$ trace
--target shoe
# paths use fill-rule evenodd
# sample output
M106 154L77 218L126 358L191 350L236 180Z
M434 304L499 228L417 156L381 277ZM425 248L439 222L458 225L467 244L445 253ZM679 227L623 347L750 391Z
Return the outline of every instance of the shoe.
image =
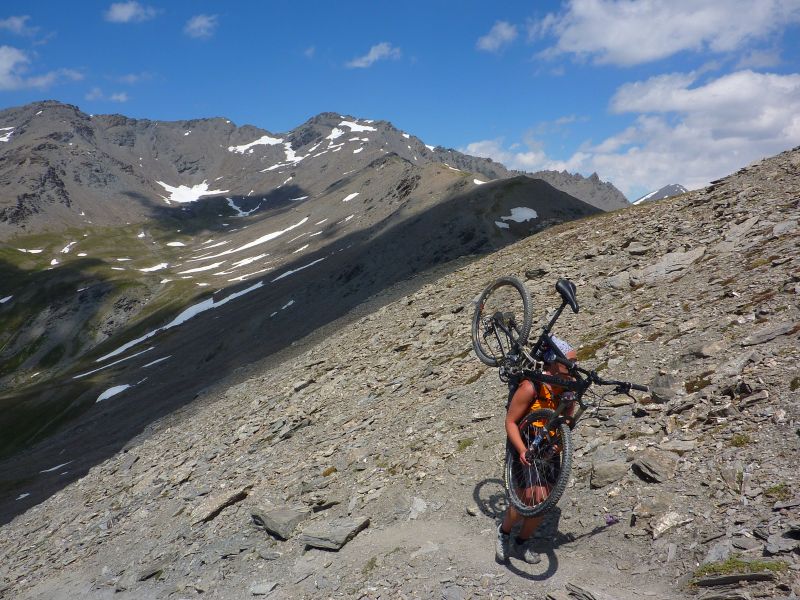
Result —
M498 525L497 532L496 547L495 558L497 562L502 564L508 562L510 542L510 534L502 532L502 525Z
M536 564L542 561L540 554L533 549L533 541L529 539L518 546L515 545L520 557L528 564Z

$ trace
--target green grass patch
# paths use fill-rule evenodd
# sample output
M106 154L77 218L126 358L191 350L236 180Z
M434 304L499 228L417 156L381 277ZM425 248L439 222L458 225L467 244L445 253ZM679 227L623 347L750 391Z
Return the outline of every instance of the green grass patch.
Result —
M749 445L752 441L749 435L743 433L739 433L734 435L729 442L730 445L737 448L741 448Z
M473 445L475 441L474 438L464 438L466 439L459 440L457 446L457 451L463 451Z
M720 575L727 575L737 573L767 572L780 573L784 572L788 569L788 565L785 561L759 560L745 560L738 556L733 556L724 561L710 563L700 566L694 573L695 578Z
M775 499L779 501L785 501L791 499L791 491L787 483L780 483L769 487L764 491L764 495L770 498Z
M373 556L365 563L361 570L362 575L366 577L376 568L377 564L377 557Z
M631 322L627 320L622 320L615 325L618 330L625 329L631 326Z
M604 347L607 343L603 340L599 340L592 343L583 344L577 351L577 360L580 361L588 360L594 358L596 355L597 351Z

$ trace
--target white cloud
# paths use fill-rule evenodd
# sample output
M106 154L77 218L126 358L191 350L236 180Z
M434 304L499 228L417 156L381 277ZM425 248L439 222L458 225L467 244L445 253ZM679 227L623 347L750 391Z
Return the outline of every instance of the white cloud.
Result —
M696 86L697 74L669 74L621 86L611 101L612 112L636 114L633 125L595 144L587 143L565 161L555 161L533 149L521 152L484 142L468 145L467 151L490 157L511 167L532 170L528 167L576 171L586 174L596 172L604 179L612 182L628 196L633 197L670 183L680 183L691 189L699 188L760 158L770 156L800 144L800 74L781 75L757 73L746 70L725 75Z
M158 10L150 6L146 6L134 1L127 1L129 2L112 3L105 13L104 16L107 21L117 23L143 22L152 19L157 16Z
M592 58L596 63L629 66L659 60L683 51L710 51L718 53L737 51L756 41L766 40L792 23L800 22L800 3L796 0L724 0L644 0L638 3L627 0L572 0L563 13L547 15L544 19L529 24L529 35L533 38L554 35L557 39L555 45L547 49L542 55L551 57L563 54L573 54L580 58Z
M308 47L303 53L305 57L310 59L314 57L316 50L315 46L311 45L313 46Z
M107 96L103 93L102 89L98 87L94 87L83 97L88 101L108 101L122 103L127 102L129 98L126 92L115 92Z
M102 90L98 87L93 87L90 91L85 94L84 98L88 101L92 101L101 100L104 96Z
M10 46L0 46L0 90L13 90L33 88L44 89L60 81L69 80L75 81L83 78L82 74L72 69L60 69L37 75L26 75L32 59L24 51Z
M468 144L466 148L460 149L464 153L475 156L490 158L502 164L508 168L530 172L556 168L557 164L548 158L541 145L530 140L525 145L527 149L518 152L516 148L521 148L522 144L514 144L506 149L503 145L504 140L500 138L496 139L479 141Z
M188 21L184 27L184 33L190 37L197 38L208 38L212 37L218 24L218 15L212 15L200 14L194 16Z
M349 68L368 68L378 60L389 59L399 59L401 56L401 49L393 47L389 42L383 42L376 45L372 46L367 54L349 61L346 65Z
M476 45L478 49L491 52L497 52L504 46L509 44L515 40L518 34L516 26L504 21L497 21L491 29L488 34L479 38Z
M31 17L27 15L22 16L12 16L5 19L0 19L0 30L4 30L19 35L33 35L38 31L39 27L31 27L26 24Z
M115 81L129 85L133 85L149 80L153 78L153 74L148 72L141 72L137 73L130 73L114 78Z

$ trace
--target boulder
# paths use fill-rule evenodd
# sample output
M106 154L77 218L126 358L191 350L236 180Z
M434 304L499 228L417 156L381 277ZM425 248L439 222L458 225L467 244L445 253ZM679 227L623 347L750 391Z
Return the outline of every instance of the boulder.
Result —
M674 476L678 460L677 456L669 452L658 451L651 449L647 449L640 454L634 461L632 467L633 471L643 480L647 482L660 483L670 479Z
M621 461L606 461L602 462L593 462L590 484L591 488L596 489L604 487L619 480L628 472L629 468L628 463Z

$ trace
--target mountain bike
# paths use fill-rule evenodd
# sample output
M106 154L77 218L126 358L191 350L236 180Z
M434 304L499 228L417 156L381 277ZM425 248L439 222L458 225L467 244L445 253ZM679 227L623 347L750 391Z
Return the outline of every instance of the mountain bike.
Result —
M499 378L505 382L528 379L535 383L547 384L560 391L556 408L539 408L530 412L518 423L522 439L528 449L525 456L530 465L523 465L514 447L507 440L504 470L504 483L509 502L525 518L544 514L555 506L566 489L572 465L572 431L588 408L598 409L601 401L609 394L630 394L631 390L648 391L646 386L623 381L602 378L593 370L587 370L567 358L553 339L551 331L567 305L577 314L579 310L574 282L560 278L554 287L563 300L532 345L527 344L532 324L532 305L530 293L516 277L501 277L484 289L476 302L471 331L473 349L480 360L491 367L499 367ZM565 366L569 376L556 376L544 372L545 365L554 363ZM592 390L592 386L608 386L614 389L604 393Z

